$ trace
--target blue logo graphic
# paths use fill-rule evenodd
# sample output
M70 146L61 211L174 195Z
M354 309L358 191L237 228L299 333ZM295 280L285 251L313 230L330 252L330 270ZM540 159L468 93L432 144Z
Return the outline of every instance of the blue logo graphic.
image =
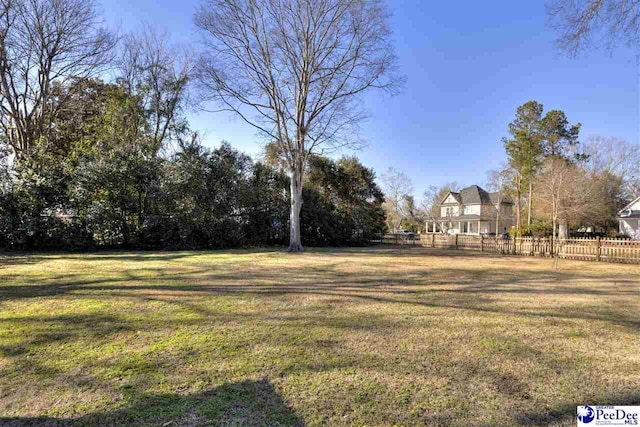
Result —
M583 423L590 423L594 420L595 416L595 411L589 406L582 406L578 408L577 413L577 419Z

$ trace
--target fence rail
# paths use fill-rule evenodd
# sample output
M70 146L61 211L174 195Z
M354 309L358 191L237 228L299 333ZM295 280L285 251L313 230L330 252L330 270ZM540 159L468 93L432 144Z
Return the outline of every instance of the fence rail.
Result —
M512 239L497 238L492 236L452 235L432 233L416 236L401 234L387 234L372 242L378 243L419 246L443 249L452 249L475 250L483 252L519 255L526 256L539 256L546 257L557 256L564 259L585 260L609 262L634 263L640 264L640 242L624 239L580 238L558 239L525 237Z

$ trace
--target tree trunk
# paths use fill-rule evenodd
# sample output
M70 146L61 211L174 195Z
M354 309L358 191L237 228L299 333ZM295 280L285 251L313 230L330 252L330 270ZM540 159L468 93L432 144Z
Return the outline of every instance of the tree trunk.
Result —
M529 186L528 205L528 211L527 226L531 226L531 217L533 200L532 191L532 183L530 179Z
M300 221L300 214L303 200L302 197L302 183L301 174L292 169L290 183L291 200L290 213L290 244L288 250L290 252L303 252L303 247L301 242Z
M520 210L521 202L521 179L520 174L516 175L516 196L517 200L516 207L516 227L517 235L520 235L521 225L521 208Z
M568 237L568 224L566 220L564 219L560 219L559 224L559 228L558 235L559 239L567 239Z
M556 219L554 215L552 222L552 227L551 246L551 256L553 257L555 256L556 236Z

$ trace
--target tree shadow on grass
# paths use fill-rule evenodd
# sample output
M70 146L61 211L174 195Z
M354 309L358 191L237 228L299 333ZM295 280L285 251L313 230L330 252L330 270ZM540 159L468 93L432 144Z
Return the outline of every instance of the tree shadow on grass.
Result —
M640 330L640 322L629 308L611 305L610 297L634 297L640 294L637 286L640 282L630 275L612 277L583 274L579 272L533 272L511 273L449 267L409 273L405 275L373 274L340 271L331 265L320 267L306 266L304 273L285 269L274 271L218 271L203 275L207 270L168 272L161 268L148 270L167 282L146 283L147 278L125 269L118 277L93 279L80 275L76 277L54 277L53 283L39 284L14 284L0 287L0 301L71 295L75 298L122 297L139 299L145 301L160 301L181 305L196 311L202 310L187 298L241 295L246 296L276 297L298 295L334 298L338 301L364 301L376 303L465 310L530 317L551 317L566 319L605 321ZM512 294L553 295L581 295L597 297L590 306L539 308L498 305L492 303ZM607 278L605 283L595 279Z
M77 418L33 417L0 417L0 425L7 427L23 427L101 426L144 425L175 426L304 426L304 421L290 407L269 381L263 379L255 381L248 380L235 383L228 383L203 393L188 395L173 394L132 396L129 405L115 411L92 414Z
M594 397L592 401L587 401L575 402L568 404L560 404L546 411L522 413L518 414L514 417L514 421L519 425L532 426L564 425L576 425L576 416L577 406L582 405L611 405L634 406L640 404L640 392L622 395L615 395L603 397Z

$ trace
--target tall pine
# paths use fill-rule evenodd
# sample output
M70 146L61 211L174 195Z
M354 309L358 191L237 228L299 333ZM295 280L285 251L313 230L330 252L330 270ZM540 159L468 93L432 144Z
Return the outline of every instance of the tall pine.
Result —
M543 152L543 140L542 123L543 105L535 101L529 101L517 108L516 117L508 126L510 137L503 139L509 162L515 173L516 207L516 228L519 235L522 228L521 210L522 190L524 185L528 186L527 212L527 225L531 225L531 214L533 198L533 188L532 183L536 170L540 163L540 159Z

